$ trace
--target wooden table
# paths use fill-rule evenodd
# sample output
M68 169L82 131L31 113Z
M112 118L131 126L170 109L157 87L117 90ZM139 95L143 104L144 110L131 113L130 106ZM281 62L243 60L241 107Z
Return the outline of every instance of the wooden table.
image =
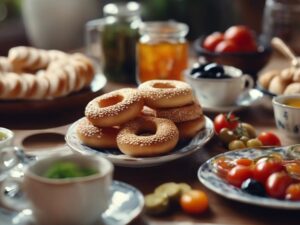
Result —
M220 224L267 225L265 224L280 225L286 224L291 225L300 225L300 215L298 211L278 210L253 206L232 201L219 196L204 187L198 180L197 175L197 171L201 164L211 157L224 151L217 139L213 138L203 149L185 158L168 163L160 166L149 168L130 168L116 167L114 175L114 179L126 182L136 187L145 194L152 192L155 187L164 182L174 181L175 182L188 182L193 188L202 189L208 194L210 207L206 213L198 216L192 216L185 214L179 210L162 217L148 217L141 215L137 220L132 223L137 225L150 224L164 225L179 224L181 220L182 225L197 224L201 223ZM56 148L64 144L63 136L66 132L68 125L83 115L83 107L79 109L51 115L43 118L35 116L25 118L19 118L13 117L1 119L1 125L14 130L16 134L16 145L24 144L25 149L34 150L41 150L42 148L51 146ZM296 140L290 140L279 133L275 126L273 115L273 111L265 108L261 106L251 107L237 113L241 120L251 123L256 127L258 131L267 130L271 130L278 134L281 138L283 145L295 144ZM274 58L267 68L280 67L284 67L288 64L280 59ZM102 91L106 92L123 87L123 85L109 83ZM46 133L57 133L62 135L55 135L47 134L42 137L35 137L25 138L31 135L39 132ZM215 117L214 114L205 114L211 118Z

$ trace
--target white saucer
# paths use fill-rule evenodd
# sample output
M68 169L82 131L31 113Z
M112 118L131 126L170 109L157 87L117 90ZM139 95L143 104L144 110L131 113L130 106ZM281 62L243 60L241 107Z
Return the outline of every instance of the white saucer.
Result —
M261 100L264 96L264 94L260 91L256 89L250 89L250 90L244 93L240 96L239 97L236 103L236 104L228 106L206 106L202 104L203 110L207 112L211 112L218 113L216 112L223 113L237 111L244 109L253 105Z
M144 204L144 200L143 196L141 192L132 186L122 182L117 181L113 181L111 188L111 198L109 208L101 215L99 215L99 222L94 225L123 225L127 224L137 217L141 212L143 208ZM30 209L26 209L19 212L15 212L9 211L0 206L0 225L36 225L33 218L32 213Z

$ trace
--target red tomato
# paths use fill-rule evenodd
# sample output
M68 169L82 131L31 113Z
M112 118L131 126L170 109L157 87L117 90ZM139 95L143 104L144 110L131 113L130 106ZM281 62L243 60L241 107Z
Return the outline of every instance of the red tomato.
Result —
M249 166L251 166L253 164L253 160L248 158L239 158L234 161L236 165Z
M300 199L300 183L295 183L297 184L293 184L289 185L287 189L286 190L285 199L290 200L295 200L299 201Z
M225 157L219 157L221 158L217 158L213 163L214 168L215 166L216 171L220 177L224 177L225 178L230 170L231 169L235 166L231 160Z
M198 190L189 190L191 191L184 192L181 197L180 200L180 204L183 210L188 213L195 214L201 213L207 210L208 206L208 198L206 194L202 191Z
M292 181L291 177L285 172L284 171L280 172L276 172L270 175L267 180L265 186L267 194L272 197L277 198L284 198L285 196L286 191L288 187L292 182Z
M248 27L240 25L241 26L233 26L229 28L225 31L224 36L226 40L229 40L240 46L242 49L242 46L246 46L254 42L256 40L254 40L252 32Z
M246 179L251 178L252 178L253 172L251 167L238 165L234 167L228 172L226 179L228 182L229 183L237 187L241 187L241 185Z
M218 114L214 119L214 127L217 134L222 130L220 129L227 128L231 130L235 129L238 125L239 122L237 117L233 114L227 114L229 115L223 114Z
M241 46L241 50L244 52L250 52L248 53L253 52L257 52L258 50L258 48L256 42L253 41L251 42L246 45Z
M220 42L224 39L224 35L223 34L219 32L216 32L206 37L203 43L203 47L208 50L210 51L214 51L216 46Z
M219 42L215 48L215 52L227 53L231 53L238 52L240 51L240 47L237 44L230 40L224 40L220 42Z
M280 140L274 133L270 132L261 132L263 133L259 134L257 138L261 141L264 146L281 146L281 142Z
M266 158L268 159L262 158L263 159L259 160L255 166L253 173L253 178L258 181L264 184L265 183L267 179L272 173L281 171L285 168L284 167L281 161L277 159L271 158Z

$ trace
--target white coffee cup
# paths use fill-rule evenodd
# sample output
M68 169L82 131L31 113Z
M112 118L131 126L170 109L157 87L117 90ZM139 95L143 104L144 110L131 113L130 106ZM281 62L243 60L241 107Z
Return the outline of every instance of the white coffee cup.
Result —
M109 198L109 191L112 179L113 165L107 160L98 156L86 156L78 154L61 156L53 156L36 161L27 167L23 179L20 183L29 203L29 207L32 211L33 217L37 224L50 225L87 225L92 224L99 220L103 212L108 208ZM83 177L59 179L53 179L43 176L50 166L57 162L64 162L66 161L75 163L82 167L90 168L99 172L89 176ZM1 200L5 203L3 192L1 192Z
M223 66L226 74L232 77L230 78L218 78L214 79L210 78L196 78L190 75L190 70L185 70L185 78L187 82L191 85L196 95L202 106L207 107L214 107L231 106L235 105L237 101L239 96L250 89L253 88L254 84L253 78L248 75L243 75L242 71L234 67L228 66Z

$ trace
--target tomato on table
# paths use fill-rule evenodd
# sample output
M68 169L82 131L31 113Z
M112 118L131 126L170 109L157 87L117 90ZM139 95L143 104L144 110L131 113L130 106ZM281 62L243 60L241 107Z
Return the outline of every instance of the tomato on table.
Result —
M254 38L252 32L249 28L245 26L240 25L238 26L233 26L229 28L225 31L224 36L226 40L230 40L240 46L245 46L253 43L254 42Z
M268 178L265 185L266 190L267 194L271 197L278 198L284 198L285 196L286 191L288 187L292 182L292 179L286 172L282 171L280 172L276 172L271 174Z
M265 183L268 178L272 173L277 172L284 170L284 167L281 160L274 158L270 158L266 157L259 160L256 164L253 171L253 178L258 181L262 183Z
M270 132L263 132L259 134L257 138L262 142L264 146L281 146L281 142L280 140L274 133Z
M217 44L221 42L222 40L223 42L224 36L221 32L215 32L210 35L206 37L203 43L203 47L208 50L210 51L214 51L216 46L217 46Z
M236 165L249 166L253 165L253 163L254 163L252 159L246 158L237 158L239 159L235 159L234 161Z
M192 214L198 214L203 212L207 210L208 206L208 198L205 192L198 190L191 190L182 194L180 201L181 208L186 212Z
M246 179L251 178L252 178L253 174L252 168L249 166L244 166L238 165L234 167L228 172L228 173L226 178L227 182L237 187L241 187L242 184Z
M227 129L231 130L235 129L238 126L239 122L237 117L233 114L231 113L227 115L225 114L221 114L217 115L214 119L214 127L217 134L219 134L222 128L229 128Z

